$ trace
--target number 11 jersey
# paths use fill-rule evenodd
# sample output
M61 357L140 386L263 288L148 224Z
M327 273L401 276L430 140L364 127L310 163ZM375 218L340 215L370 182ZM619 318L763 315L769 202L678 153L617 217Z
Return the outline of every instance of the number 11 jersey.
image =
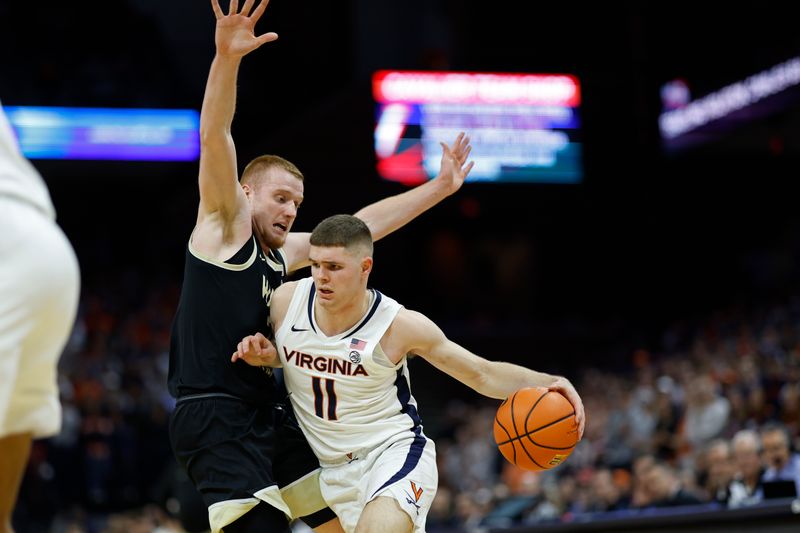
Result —
M284 377L296 416L313 450L323 464L336 464L350 460L358 453L370 450L391 441L413 438L421 433L421 421L418 415L416 402L411 395L409 375L405 356L398 364L392 364L382 350L379 342L402 306L374 289L370 289L371 301L365 314L349 331L327 337L317 325L314 314L315 286L311 277L298 281L284 321L275 333L276 347L284 368Z

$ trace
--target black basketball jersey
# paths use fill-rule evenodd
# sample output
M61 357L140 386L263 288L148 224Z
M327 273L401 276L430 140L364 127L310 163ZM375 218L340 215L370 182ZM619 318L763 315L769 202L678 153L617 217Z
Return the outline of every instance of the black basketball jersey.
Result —
M183 285L171 335L168 384L171 395L176 398L207 393L223 393L232 395L257 405L264 405L278 400L274 380L269 370L251 366L242 361L232 363L230 357L243 337L260 332L270 338L269 305L272 293L283 281L287 273L286 260L281 250L264 253L253 235L233 257L224 263L203 257L191 247L191 242L187 247Z

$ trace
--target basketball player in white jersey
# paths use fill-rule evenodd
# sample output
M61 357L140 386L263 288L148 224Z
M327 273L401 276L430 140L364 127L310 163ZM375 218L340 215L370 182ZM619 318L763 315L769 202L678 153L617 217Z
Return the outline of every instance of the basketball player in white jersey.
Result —
M79 270L75 255L67 239L55 222L55 213L46 185L34 167L22 156L5 115L0 107L0 532L11 532L11 516L30 449L31 439L53 436L61 430L61 413L57 385L57 362L73 325L77 307L79 288Z
M323 497L337 515L347 533L424 531L426 516L436 491L438 479L434 444L424 435L414 399L410 392L407 353L419 355L444 372L490 398L504 399L520 388L535 386L551 388L565 395L575 408L578 435L583 436L585 407L569 380L510 364L485 360L448 339L430 319L367 287L368 278L373 266L371 234L365 223L350 215L337 215L324 220L314 229L309 242L312 277L282 285L274 294L270 311L276 348L261 334L245 337L232 357L256 365L282 366L297 418L322 467L320 480Z

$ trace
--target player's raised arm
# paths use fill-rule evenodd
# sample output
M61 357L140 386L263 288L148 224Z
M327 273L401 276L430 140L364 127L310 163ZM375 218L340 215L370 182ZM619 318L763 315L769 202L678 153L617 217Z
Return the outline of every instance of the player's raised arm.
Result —
M443 151L440 172L434 179L406 192L386 198L363 208L353 215L364 221L369 228L374 241L384 237L403 226L450 195L459 190L474 165L474 162L467 162L471 150L470 139L462 131L451 146L443 142L441 144ZM309 265L308 258L310 233L290 233L283 248L288 258L288 271L291 272Z
M581 399L574 387L566 378L539 372L514 364L487 360L474 354L447 338L440 328L429 319L420 313L403 309L398 314L391 328L391 335L387 337L394 346L383 348L389 353L399 353L411 352L421 356L437 368L486 396L498 399L504 399L519 389L529 387L542 387L557 391L564 395L573 405L579 434L582 438L585 422L584 406Z
M462 131L451 146L441 141L442 151L440 172L434 179L404 193L384 199L359 210L355 215L366 223L372 234L374 242L403 226L450 195L459 190L475 163L467 162L471 149L469 138Z
M200 203L198 215L198 227L205 217L212 214L220 217L224 226L239 215L245 224L250 224L245 195L239 184L235 148L231 132L231 128L236 102L236 84L239 67L242 57L264 44L277 39L276 33L267 33L259 36L255 36L255 25L267 7L268 0L247 0L238 11L238 0L231 0L228 15L223 12L217 0L212 0L211 4L216 18L215 42L216 52L209 73L200 118L200 130L201 148L199 177Z

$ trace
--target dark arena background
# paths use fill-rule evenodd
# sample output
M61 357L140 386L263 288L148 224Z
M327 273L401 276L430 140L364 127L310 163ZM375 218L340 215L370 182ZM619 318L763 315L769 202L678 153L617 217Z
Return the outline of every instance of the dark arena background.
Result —
M411 361L412 385L427 434L437 442L441 486L428 520L428 531L800 531L800 505L790 495L761 490L760 472L770 466L768 449L740 450L738 436L780 423L791 437L796 480L800 480L800 321L800 32L785 3L559 3L437 0L314 2L272 1L256 30L281 36L243 59L233 131L240 166L261 153L278 153L304 172L306 197L294 229L307 232L326 215L349 212L408 187L380 177L375 163L376 104L370 80L380 70L571 75L580 82L581 178L573 183L469 181L455 194L376 246L372 286L433 318L450 337L479 355L569 377L585 400L588 423L585 437L566 463L541 475L516 469L502 459L492 439L492 419L499 402L487 400L419 360ZM48 159L33 159L50 188L60 224L76 249L83 275L79 318L59 366L65 425L59 437L35 442L15 513L16 532L203 531L205 513L172 456L165 427L174 402L165 388L169 331L181 283L185 246L196 217L198 163ZM214 49L214 20L210 2L139 0L64 2L0 2L0 97L4 106L199 109ZM753 474L758 487L744 498L735 491Z

